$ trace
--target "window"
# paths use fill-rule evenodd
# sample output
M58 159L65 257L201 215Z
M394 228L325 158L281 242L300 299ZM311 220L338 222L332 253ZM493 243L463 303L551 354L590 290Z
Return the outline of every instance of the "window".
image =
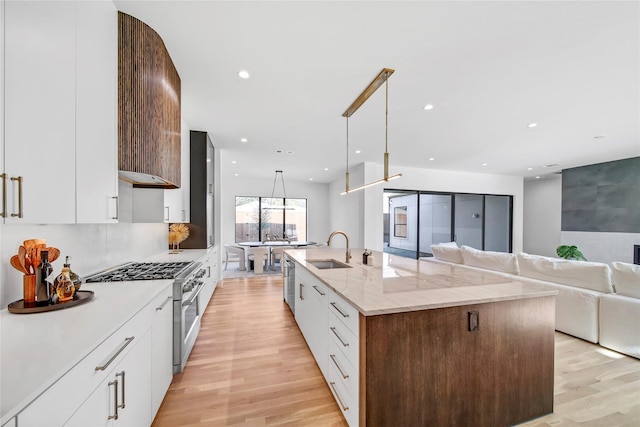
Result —
M394 237L398 237L407 238L407 206L403 206L399 207L394 207Z
M307 241L307 199L259 197L248 197L236 196L236 232L235 239L236 243L251 241L261 241L279 239L288 239L292 241Z

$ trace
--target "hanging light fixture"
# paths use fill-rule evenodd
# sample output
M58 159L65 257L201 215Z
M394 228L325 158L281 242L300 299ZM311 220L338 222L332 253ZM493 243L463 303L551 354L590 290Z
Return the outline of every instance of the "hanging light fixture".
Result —
M385 67L349 107L343 114L347 121L347 155L346 182L345 191L340 194L343 195L395 179L403 175L400 173L389 177L388 130L388 79L394 70ZM353 189L349 189L348 142L348 118L355 113L368 99L384 82L386 90L385 99L385 140L384 165L384 178L368 183Z
M280 176L282 184L283 194L283 198L286 204L286 191L284 182L283 171L281 170L276 170L275 173L274 179L271 196L268 207L264 207L263 209L268 210L291 210L295 208L283 205L281 206L273 206L273 201L275 193L276 184L277 182L278 176Z

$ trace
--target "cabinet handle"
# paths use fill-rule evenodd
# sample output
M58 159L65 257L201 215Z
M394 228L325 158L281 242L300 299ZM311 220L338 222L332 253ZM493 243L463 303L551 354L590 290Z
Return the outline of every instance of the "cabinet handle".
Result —
M108 420L112 419L117 420L118 418L118 380L116 379L113 381L108 383L108 386L114 386L114 403L113 407L114 411L114 414L108 416Z
M2 211L0 215L0 217L5 218L6 218L7 214L7 199L6 195L7 191L6 181L7 175L6 173L2 173L0 176L2 180Z
M186 210L183 209L182 212L182 221L186 221Z
M300 300L304 300L303 294L302 293L303 283L299 283L299 298Z
M340 366L337 362L336 358L334 354L330 354L330 357L339 371L343 378L345 379L349 378L349 375L344 373L344 372Z
M211 267L209 266L207 266L208 276L206 277L210 278L211 276Z
M166 211L166 215L165 220L167 222L169 222L170 218L170 208L169 206L165 206Z
M173 299L173 298L174 297L170 296L165 299L165 301L158 307L156 307L156 311L158 311L162 310L167 303Z
M124 409L125 407L125 371L121 371L120 373L116 373L116 377L120 376L122 379L121 387L122 393L122 404L120 405L115 404L117 408L121 408ZM115 381L117 382L117 378ZM116 396L117 398L117 393Z
M345 406L336 388L335 387L335 382L331 382L329 383L335 394L343 411L348 411L349 409L349 407Z
M14 217L23 218L23 203L22 186L23 178L20 176L16 177L10 177L11 181L17 181L18 183L18 213L11 213L11 217Z
M112 196L112 199L115 199L115 216L112 217L112 219L119 219L119 197L117 196Z
M125 338L125 342L121 345L121 347L114 352L110 357L109 360L108 360L101 365L96 367L95 369L96 371L101 370L105 370L126 347L133 341L135 337L134 336Z
M344 313L336 304L335 302L331 302L330 304L345 318L348 318L349 316L349 315Z
M330 329L333 333L338 339L342 344L344 347L348 347L349 345L349 343L345 342L337 332L335 327L330 327Z
M322 296L323 296L327 295L321 291L320 291L318 287L314 285L315 286L311 286Z

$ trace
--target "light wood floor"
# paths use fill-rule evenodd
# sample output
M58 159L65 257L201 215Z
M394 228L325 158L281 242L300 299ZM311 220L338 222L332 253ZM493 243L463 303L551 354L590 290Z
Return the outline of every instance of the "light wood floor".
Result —
M201 426L347 426L288 308L282 301L282 277L257 277L241 279L226 279L219 285L204 315L200 334L184 372L175 376L152 427ZM555 408L552 414L521 425L529 427L597 426L602 427L625 426L640 427L640 361L560 333L556 333L555 384Z

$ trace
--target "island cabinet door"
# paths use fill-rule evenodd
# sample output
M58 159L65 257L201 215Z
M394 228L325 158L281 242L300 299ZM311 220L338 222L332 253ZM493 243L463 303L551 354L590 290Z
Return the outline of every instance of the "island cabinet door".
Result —
M491 427L510 426L553 412L555 296L464 306L364 317L361 333L361 383L361 413L360 425L464 426Z

